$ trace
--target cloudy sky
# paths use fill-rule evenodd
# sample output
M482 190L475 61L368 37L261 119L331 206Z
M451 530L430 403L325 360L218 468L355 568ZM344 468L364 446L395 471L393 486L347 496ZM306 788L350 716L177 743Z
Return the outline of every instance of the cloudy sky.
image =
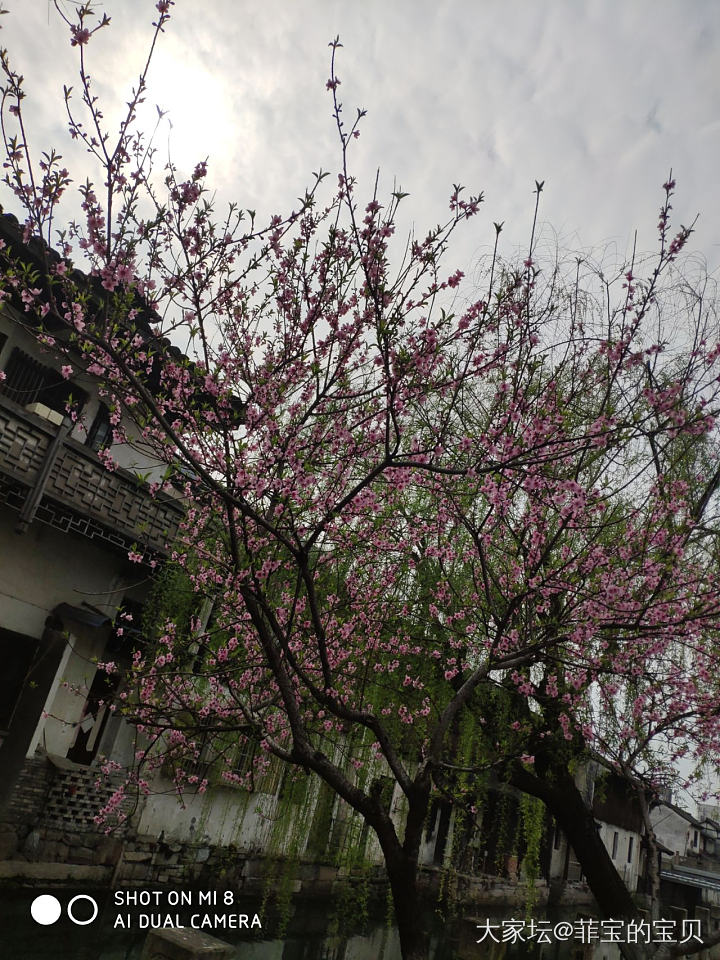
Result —
M412 195L404 202L406 223L419 232L446 217L453 182L485 193L486 203L453 252L457 265L466 269L492 244L492 220L504 220L507 251L528 241L535 179L546 181L541 212L546 237L573 248L609 248L625 254L637 228L639 248L652 251L663 182L671 166L678 185L674 212L679 224L701 214L693 244L716 270L720 259L720 5L714 0L502 0L365 0L353 3L336 0L204 0L178 0L152 66L149 101L168 110L172 124L159 139L164 154L169 136L174 160L186 168L209 155L210 183L221 197L264 212L286 211L319 167L337 171L338 153L326 83L329 73L329 41L338 33L343 44L338 69L346 115L361 107L369 111L351 160L363 186L371 191L377 167L386 190L395 182ZM73 83L73 58L68 31L47 0L6 0L1 41L26 79L36 143L64 145L62 82ZM142 62L155 13L151 0L107 0L104 6L114 23L89 46L90 68L109 117L123 103Z

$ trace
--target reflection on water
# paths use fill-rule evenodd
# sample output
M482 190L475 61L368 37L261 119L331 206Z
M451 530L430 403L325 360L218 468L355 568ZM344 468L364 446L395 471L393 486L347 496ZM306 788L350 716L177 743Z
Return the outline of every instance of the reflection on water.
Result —
M93 890L74 891L56 890L55 894L64 907L77 892L94 895L100 906L100 916L90 925L74 925L65 914L51 926L40 926L31 919L30 906L37 895L51 891L39 888L34 890L0 890L0 957L16 960L139 960L148 930L138 929L138 916L133 914L131 929L116 929L119 911L108 892ZM277 921L263 916L263 931L235 930L207 931L236 947L231 960L401 960L397 931L385 923L379 906L374 919L363 925L350 915L341 917L343 930L329 934L329 925L341 926L326 902L298 905L283 938L276 937ZM554 943L550 945L477 942L476 920L467 919L443 922L428 909L430 960L573 960L590 957L580 943ZM237 904L236 910L251 914L261 909L257 901ZM616 954L604 948L595 950L595 960L614 960ZM180 910L179 919L189 927L191 918ZM82 905L76 908L76 919L83 920Z

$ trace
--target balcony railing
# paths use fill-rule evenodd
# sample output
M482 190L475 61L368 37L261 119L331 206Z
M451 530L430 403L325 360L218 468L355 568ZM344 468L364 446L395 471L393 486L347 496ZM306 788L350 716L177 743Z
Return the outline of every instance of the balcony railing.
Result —
M72 439L58 436L59 427L28 411L0 394L0 498L32 519L47 523L56 528L106 542L123 550L128 550L135 546L142 552L165 554L176 533L183 514L181 505L171 496L160 494L151 496L145 484L123 469L108 471L95 453ZM28 510L33 497L38 501Z

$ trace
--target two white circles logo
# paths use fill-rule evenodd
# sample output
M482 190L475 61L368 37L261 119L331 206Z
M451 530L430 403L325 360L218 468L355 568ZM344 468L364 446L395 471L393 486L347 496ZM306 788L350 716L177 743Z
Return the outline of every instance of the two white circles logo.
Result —
M80 894L73 897L69 902L66 909L68 917L74 924L83 926L92 923L98 915L98 905L94 898L85 894ZM53 924L60 918L62 911L62 906L59 900L53 895L46 894L36 897L33 901L30 909L31 915L37 923L44 926ZM92 916L83 919L76 917L72 908L81 901L88 901L92 908ZM80 912L85 913L86 909Z

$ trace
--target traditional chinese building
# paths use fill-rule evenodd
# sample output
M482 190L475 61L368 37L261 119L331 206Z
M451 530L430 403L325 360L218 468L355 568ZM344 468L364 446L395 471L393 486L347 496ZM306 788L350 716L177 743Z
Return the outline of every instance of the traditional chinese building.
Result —
M131 733L109 709L116 682L96 666L99 660L128 658L130 638L120 638L112 628L120 610L139 610L148 588L149 561L163 558L182 517L182 504L170 494L153 495L137 475L149 466L127 445L114 443L110 415L91 377L72 375L59 352L40 346L32 330L33 316L13 294L11 261L4 261L4 301L0 315L0 700L0 816L6 823L4 845L22 844L42 808L45 823L81 825L91 821L103 792L95 788L94 759L102 754L128 758L133 754ZM29 267L41 267L38 248L22 244L16 220L4 214L0 219L1 252L21 248ZM50 336L61 321L50 314L42 321ZM107 470L101 457L110 448L118 469ZM141 555L145 562L138 565L128 562L130 549Z

